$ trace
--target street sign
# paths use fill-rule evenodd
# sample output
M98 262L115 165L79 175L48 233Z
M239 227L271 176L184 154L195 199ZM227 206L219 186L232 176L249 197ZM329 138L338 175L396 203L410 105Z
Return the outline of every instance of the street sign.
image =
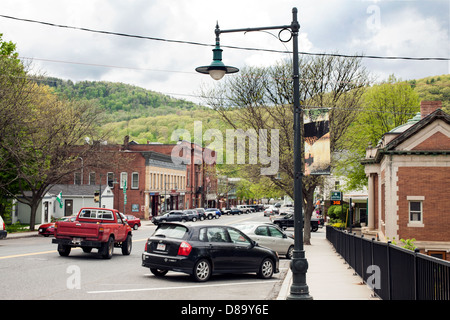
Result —
M342 200L342 193L339 191L331 191L331 193L330 200L334 200L338 201Z

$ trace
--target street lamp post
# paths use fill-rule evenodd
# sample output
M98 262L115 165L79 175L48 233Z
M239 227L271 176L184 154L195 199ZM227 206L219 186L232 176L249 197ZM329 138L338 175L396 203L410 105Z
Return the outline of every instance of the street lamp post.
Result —
M279 29L280 33L285 30L290 30L293 43L293 93L294 103L293 108L294 120L294 225L294 251L290 266L293 276L289 295L286 299L293 300L311 300L312 298L309 294L309 289L306 283L306 274L308 267L303 246L303 224L302 205L303 201L302 192L302 182L303 174L301 157L302 155L302 140L300 122L302 113L299 94L299 65L298 42L298 35L300 27L297 17L297 8L292 8L293 19L290 25L266 27L220 30L218 24L215 29L216 39L216 46L213 50L213 62L208 66L204 66L196 68L197 73L210 74L213 79L220 80L225 74L239 72L238 68L225 66L222 61L222 49L220 49L220 39L219 37L221 33L248 32ZM280 41L286 42L291 40L284 41L280 39Z

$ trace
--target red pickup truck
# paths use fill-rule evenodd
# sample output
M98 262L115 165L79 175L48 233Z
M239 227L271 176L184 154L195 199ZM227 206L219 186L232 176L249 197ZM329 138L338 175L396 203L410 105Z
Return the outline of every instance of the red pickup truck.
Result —
M61 256L69 256L72 247L81 247L84 252L89 253L94 248L98 249L98 253L105 259L110 259L113 253L114 247L121 247L123 255L130 255L132 247L132 229L122 217L118 210L101 208L81 208L75 221L71 222L59 221L55 223L55 237L51 242L58 244L58 251Z

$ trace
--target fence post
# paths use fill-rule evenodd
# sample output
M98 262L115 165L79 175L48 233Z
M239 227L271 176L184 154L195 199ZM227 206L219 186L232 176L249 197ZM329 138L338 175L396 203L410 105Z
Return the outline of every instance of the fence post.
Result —
M356 261L357 257L356 252L356 231L353 235L354 251L354 259L353 263L354 265L353 267L354 271L353 275L355 276L357 275L356 266L357 266Z
M387 244L387 251L386 249L387 255L387 265L388 289L388 300L392 300L392 294L391 289L392 291L392 286L391 281L392 283L391 274L391 270L390 253L390 249L391 241L388 241Z
M421 251L417 248L415 248L414 253L414 300L418 300L418 263L417 254Z
M365 282L364 275L364 252L363 248L364 238L364 234L362 234L361 237L361 248L360 252L361 256L361 276L363 280L363 284Z
M371 264L373 267L374 263L374 252L373 247L374 249L374 244L375 238L373 237L371 241ZM375 289L371 289L373 290L373 292L372 296L375 297L376 297Z

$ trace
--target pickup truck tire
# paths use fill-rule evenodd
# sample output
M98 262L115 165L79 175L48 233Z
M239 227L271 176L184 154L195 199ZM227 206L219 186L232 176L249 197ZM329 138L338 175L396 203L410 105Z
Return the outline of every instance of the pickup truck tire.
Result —
M113 255L114 245L114 241L113 237L109 237L108 242L104 243L103 244L101 250L100 249L102 258L107 259L111 259L112 255Z
M82 247L83 252L86 253L90 253L92 251L92 247Z
M69 255L71 251L71 247L66 245L58 244L58 248L57 250L61 257L62 256L69 256Z
M125 255L130 255L132 248L132 236L129 234L124 242L122 242L122 254Z

